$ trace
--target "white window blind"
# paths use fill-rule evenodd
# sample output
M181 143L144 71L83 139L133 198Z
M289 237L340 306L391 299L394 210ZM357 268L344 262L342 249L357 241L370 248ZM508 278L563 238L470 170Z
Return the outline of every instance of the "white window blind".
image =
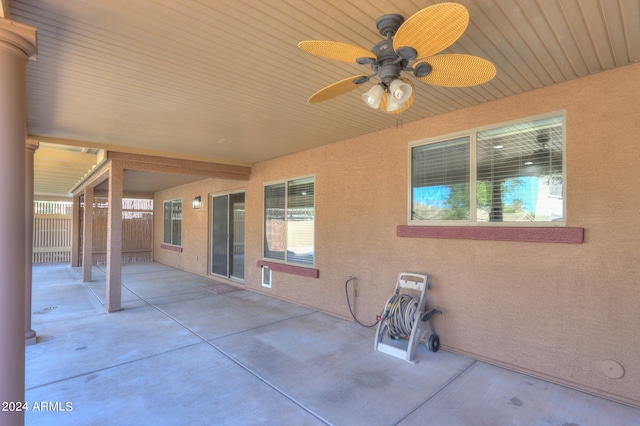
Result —
M288 181L287 213L287 261L307 265L313 265L314 261L314 178L304 178Z
M265 208L264 217L265 222L264 235L264 257L280 260L284 261L286 248L285 228L286 218L285 211L286 202L285 194L286 184L278 184L265 186L264 203Z
M557 195L562 193L562 117L556 117L530 121L478 132L477 137L477 188L476 193L478 222L543 222L563 220L563 206L562 197Z
M177 245L177 246L181 245L181 232L182 210L182 202L179 198L178 200L165 201L163 206L164 214L164 225L163 242L167 244Z
M417 146L412 148L412 201L411 220L469 220L470 203L469 198L469 177L470 173L469 162L469 136L457 139L426 145Z
M264 233L264 257L283 261L290 263L312 266L314 262L314 228L315 209L314 200L315 196L314 177L307 177L265 186L264 217L265 222Z
M432 143L414 144L411 148L411 191L410 220L414 223L454 224L485 223L564 223L564 213L564 116L560 114L472 131L467 135Z

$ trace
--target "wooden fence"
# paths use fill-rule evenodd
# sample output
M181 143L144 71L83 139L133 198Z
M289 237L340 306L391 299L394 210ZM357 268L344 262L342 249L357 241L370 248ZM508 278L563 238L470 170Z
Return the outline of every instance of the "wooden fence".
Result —
M72 229L72 202L34 201L33 264L54 263L65 263L71 261ZM123 222L122 236L123 240L123 263L152 261L153 209L153 201L145 199L124 199L122 208ZM94 264L105 264L107 248L107 199L97 197L94 201L92 258ZM81 219L83 206L81 203ZM78 228L82 229L81 222Z
M122 259L124 263L148 262L152 260L153 214L153 201L145 199L123 199L122 214L123 218L122 227ZM94 201L93 222L93 233L92 256L94 265L106 264L107 250L107 242L108 208L107 199L95 197Z
M34 264L57 263L70 262L71 258L72 226L72 202L34 201L33 247L33 252L32 261Z

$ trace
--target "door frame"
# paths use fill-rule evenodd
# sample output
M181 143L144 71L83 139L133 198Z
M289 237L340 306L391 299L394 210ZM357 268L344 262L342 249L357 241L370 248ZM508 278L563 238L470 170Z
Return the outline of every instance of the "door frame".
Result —
M208 265L208 274L212 276L224 278L239 283L244 284L244 278L231 275L232 271L230 265L232 261L232 257L230 256L233 244L231 240L232 213L233 211L232 207L231 196L241 194L246 197L246 190L236 190L238 191L233 191L211 194L209 196L209 230L208 241L209 246ZM212 259L214 251L213 245L214 241L213 234L214 230L213 217L214 213L213 204L213 200L217 197L227 197L227 274L224 275L213 272L213 263ZM246 270L246 265L243 260L243 277Z

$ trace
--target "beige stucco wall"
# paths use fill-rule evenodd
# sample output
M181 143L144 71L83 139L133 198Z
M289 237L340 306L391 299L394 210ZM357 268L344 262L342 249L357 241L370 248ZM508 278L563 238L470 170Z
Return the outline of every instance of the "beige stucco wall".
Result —
M208 258L210 249L209 244L209 207L208 196L221 193L244 191L245 181L218 179L206 179L194 183L177 187L154 194L154 261L203 275L207 275L209 270ZM182 198L182 252L178 252L161 248L163 244L163 201ZM192 200L197 196L201 196L202 204L200 209L192 209Z
M277 159L256 164L246 188L246 288L303 304L348 319L343 285L348 274L357 277L356 313L363 322L372 322L392 292L398 271L424 272L430 275L429 304L445 312L431 321L445 348L625 402L640 406L640 284L638 241L640 234L640 205L637 194L640 187L640 64L636 64L473 107ZM406 238L396 237L396 226L407 224L408 143L414 141L560 110L566 110L567 202L567 226L585 228L584 244L539 243ZM274 272L272 289L260 287L260 270L255 263L261 259L263 183L313 174L316 178L316 221L315 254L319 280ZM184 198L183 254L158 249L162 238L162 221L155 221L155 260L203 274L207 272L207 209L190 210L192 197L242 187L244 183L209 180L156 194L156 217L162 217L162 199ZM613 360L623 365L626 374L618 380L607 377L601 370L602 361ZM420 88L427 97L429 88Z

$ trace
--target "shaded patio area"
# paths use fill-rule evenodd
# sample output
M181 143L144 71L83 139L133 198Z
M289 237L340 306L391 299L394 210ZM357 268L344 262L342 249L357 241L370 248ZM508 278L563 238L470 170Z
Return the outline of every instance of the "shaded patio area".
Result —
M93 283L82 283L80 269L58 264L33 267L33 329L37 332L38 344L26 347L26 402L38 404L39 411L29 410L26 414L26 425L145 425L275 424L284 425L480 425L540 424L561 425L640 425L640 410L442 350L433 354L420 344L415 365L373 350L374 331L310 309L217 282L201 276L156 263L123 265L122 311L110 314L105 313L105 267L93 267Z

